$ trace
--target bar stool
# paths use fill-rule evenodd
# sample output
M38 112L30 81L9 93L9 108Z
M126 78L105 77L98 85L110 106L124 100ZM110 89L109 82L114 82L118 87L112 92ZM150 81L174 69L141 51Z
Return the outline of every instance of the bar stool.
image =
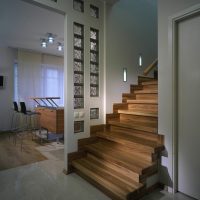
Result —
M40 129L40 123L38 123L38 117L40 114L36 112L28 111L27 111L25 102L20 102L20 108L21 106L20 112L22 115L22 123L23 125L21 127L21 131L17 134L20 138L21 144L21 149L22 151L23 144L23 140L25 136L29 133L31 133L32 139L33 141L33 131L37 129ZM34 125L33 127L32 125L32 121L34 118L35 117L36 117L35 120L36 118L37 124L39 126Z

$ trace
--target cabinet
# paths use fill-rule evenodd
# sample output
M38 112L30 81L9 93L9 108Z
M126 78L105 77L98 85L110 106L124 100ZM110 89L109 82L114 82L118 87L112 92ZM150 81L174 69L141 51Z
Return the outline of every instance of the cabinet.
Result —
M40 113L40 121L41 127L48 129L49 132L58 133L64 133L64 108L60 108L42 107L37 107L36 110L36 112Z

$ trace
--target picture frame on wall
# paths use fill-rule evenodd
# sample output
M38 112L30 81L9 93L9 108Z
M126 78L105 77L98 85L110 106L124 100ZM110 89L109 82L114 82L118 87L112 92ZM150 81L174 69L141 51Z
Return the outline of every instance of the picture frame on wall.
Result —
M5 83L5 77L1 75L0 76L0 89L4 89Z

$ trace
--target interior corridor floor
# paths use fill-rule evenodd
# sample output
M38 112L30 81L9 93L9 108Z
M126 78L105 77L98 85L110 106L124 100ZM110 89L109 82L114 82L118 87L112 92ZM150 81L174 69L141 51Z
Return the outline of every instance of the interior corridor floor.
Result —
M1 171L0 172L0 199L5 200L81 200L109 200L109 198L97 189L84 180L80 177L74 173L67 176L62 173L64 164L63 161L63 145L57 145L55 144L53 145L38 147L40 152L42 152L49 159L43 161L28 165ZM152 194L145 197L141 200L191 200L190 198L186 197L181 194L172 195L164 191L157 191Z

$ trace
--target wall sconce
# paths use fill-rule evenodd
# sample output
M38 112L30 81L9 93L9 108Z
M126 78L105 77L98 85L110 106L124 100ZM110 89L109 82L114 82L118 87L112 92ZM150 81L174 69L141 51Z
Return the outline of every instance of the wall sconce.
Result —
M47 46L47 44L46 39L41 39L41 44L42 48L46 48Z
M139 67L142 67L142 63L143 59L142 61L143 57L142 59L142 54L139 54L139 60L138 61Z
M123 82L127 82L127 68L123 68Z

